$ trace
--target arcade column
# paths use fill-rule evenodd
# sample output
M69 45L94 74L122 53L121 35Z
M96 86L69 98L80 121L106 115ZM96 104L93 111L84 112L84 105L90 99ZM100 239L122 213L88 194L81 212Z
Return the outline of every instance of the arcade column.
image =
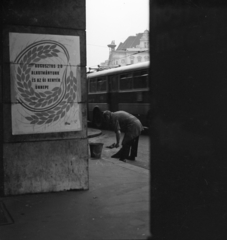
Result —
M151 62L150 86L152 99L151 104L150 140L151 152L151 219L150 223L152 239L198 240L227 239L226 225L227 221L227 126L227 112L226 108L227 92L227 49L226 45L227 39L227 6L224 2L205 0L159 1L153 0L151 6L150 44Z
M72 0L66 1L60 0L38 1L32 0L22 1L8 0L3 2L1 18L2 22L1 39L0 90L0 99L1 103L0 114L1 147L0 166L0 192L3 196L29 193L52 192L79 189L88 189L88 150L86 100L86 58L85 7L85 0Z

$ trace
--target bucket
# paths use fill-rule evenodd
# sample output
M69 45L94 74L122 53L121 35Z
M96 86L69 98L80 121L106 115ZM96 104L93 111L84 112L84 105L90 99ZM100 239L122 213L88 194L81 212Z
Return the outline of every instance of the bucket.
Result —
M97 159L101 158L102 149L103 147L103 143L89 143L90 147L90 153L92 158L96 158Z

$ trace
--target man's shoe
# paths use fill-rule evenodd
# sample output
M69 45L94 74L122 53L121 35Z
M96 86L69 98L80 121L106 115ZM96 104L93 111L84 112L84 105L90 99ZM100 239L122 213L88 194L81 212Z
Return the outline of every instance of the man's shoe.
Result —
M135 157L129 157L126 159L133 161L135 161Z
M111 156L111 158L120 158L121 156L122 150L121 148L118 152Z
M123 158L121 158L118 160L125 162L127 161Z

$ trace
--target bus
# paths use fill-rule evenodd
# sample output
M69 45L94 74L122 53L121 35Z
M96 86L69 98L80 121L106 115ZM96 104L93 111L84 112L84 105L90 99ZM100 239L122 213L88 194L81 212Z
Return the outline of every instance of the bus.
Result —
M96 128L102 128L104 124L102 116L102 112L106 110L113 112L122 110L132 114L140 120L144 127L148 127L150 103L149 84L149 61L130 65L100 71L87 74L88 94L88 107L87 105L88 121Z

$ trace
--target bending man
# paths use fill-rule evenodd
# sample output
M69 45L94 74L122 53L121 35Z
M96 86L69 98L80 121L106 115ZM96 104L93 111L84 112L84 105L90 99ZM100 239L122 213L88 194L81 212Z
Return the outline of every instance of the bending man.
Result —
M140 121L134 116L124 111L111 112L109 111L104 111L103 115L104 117L105 122L109 123L112 127L116 135L116 144L114 144L114 147L119 147L121 131L125 133L124 136L122 143L122 147L117 153L110 157L114 158L118 158L122 161L126 161L126 159L133 160L134 160L137 155L139 137L143 128L143 127Z

